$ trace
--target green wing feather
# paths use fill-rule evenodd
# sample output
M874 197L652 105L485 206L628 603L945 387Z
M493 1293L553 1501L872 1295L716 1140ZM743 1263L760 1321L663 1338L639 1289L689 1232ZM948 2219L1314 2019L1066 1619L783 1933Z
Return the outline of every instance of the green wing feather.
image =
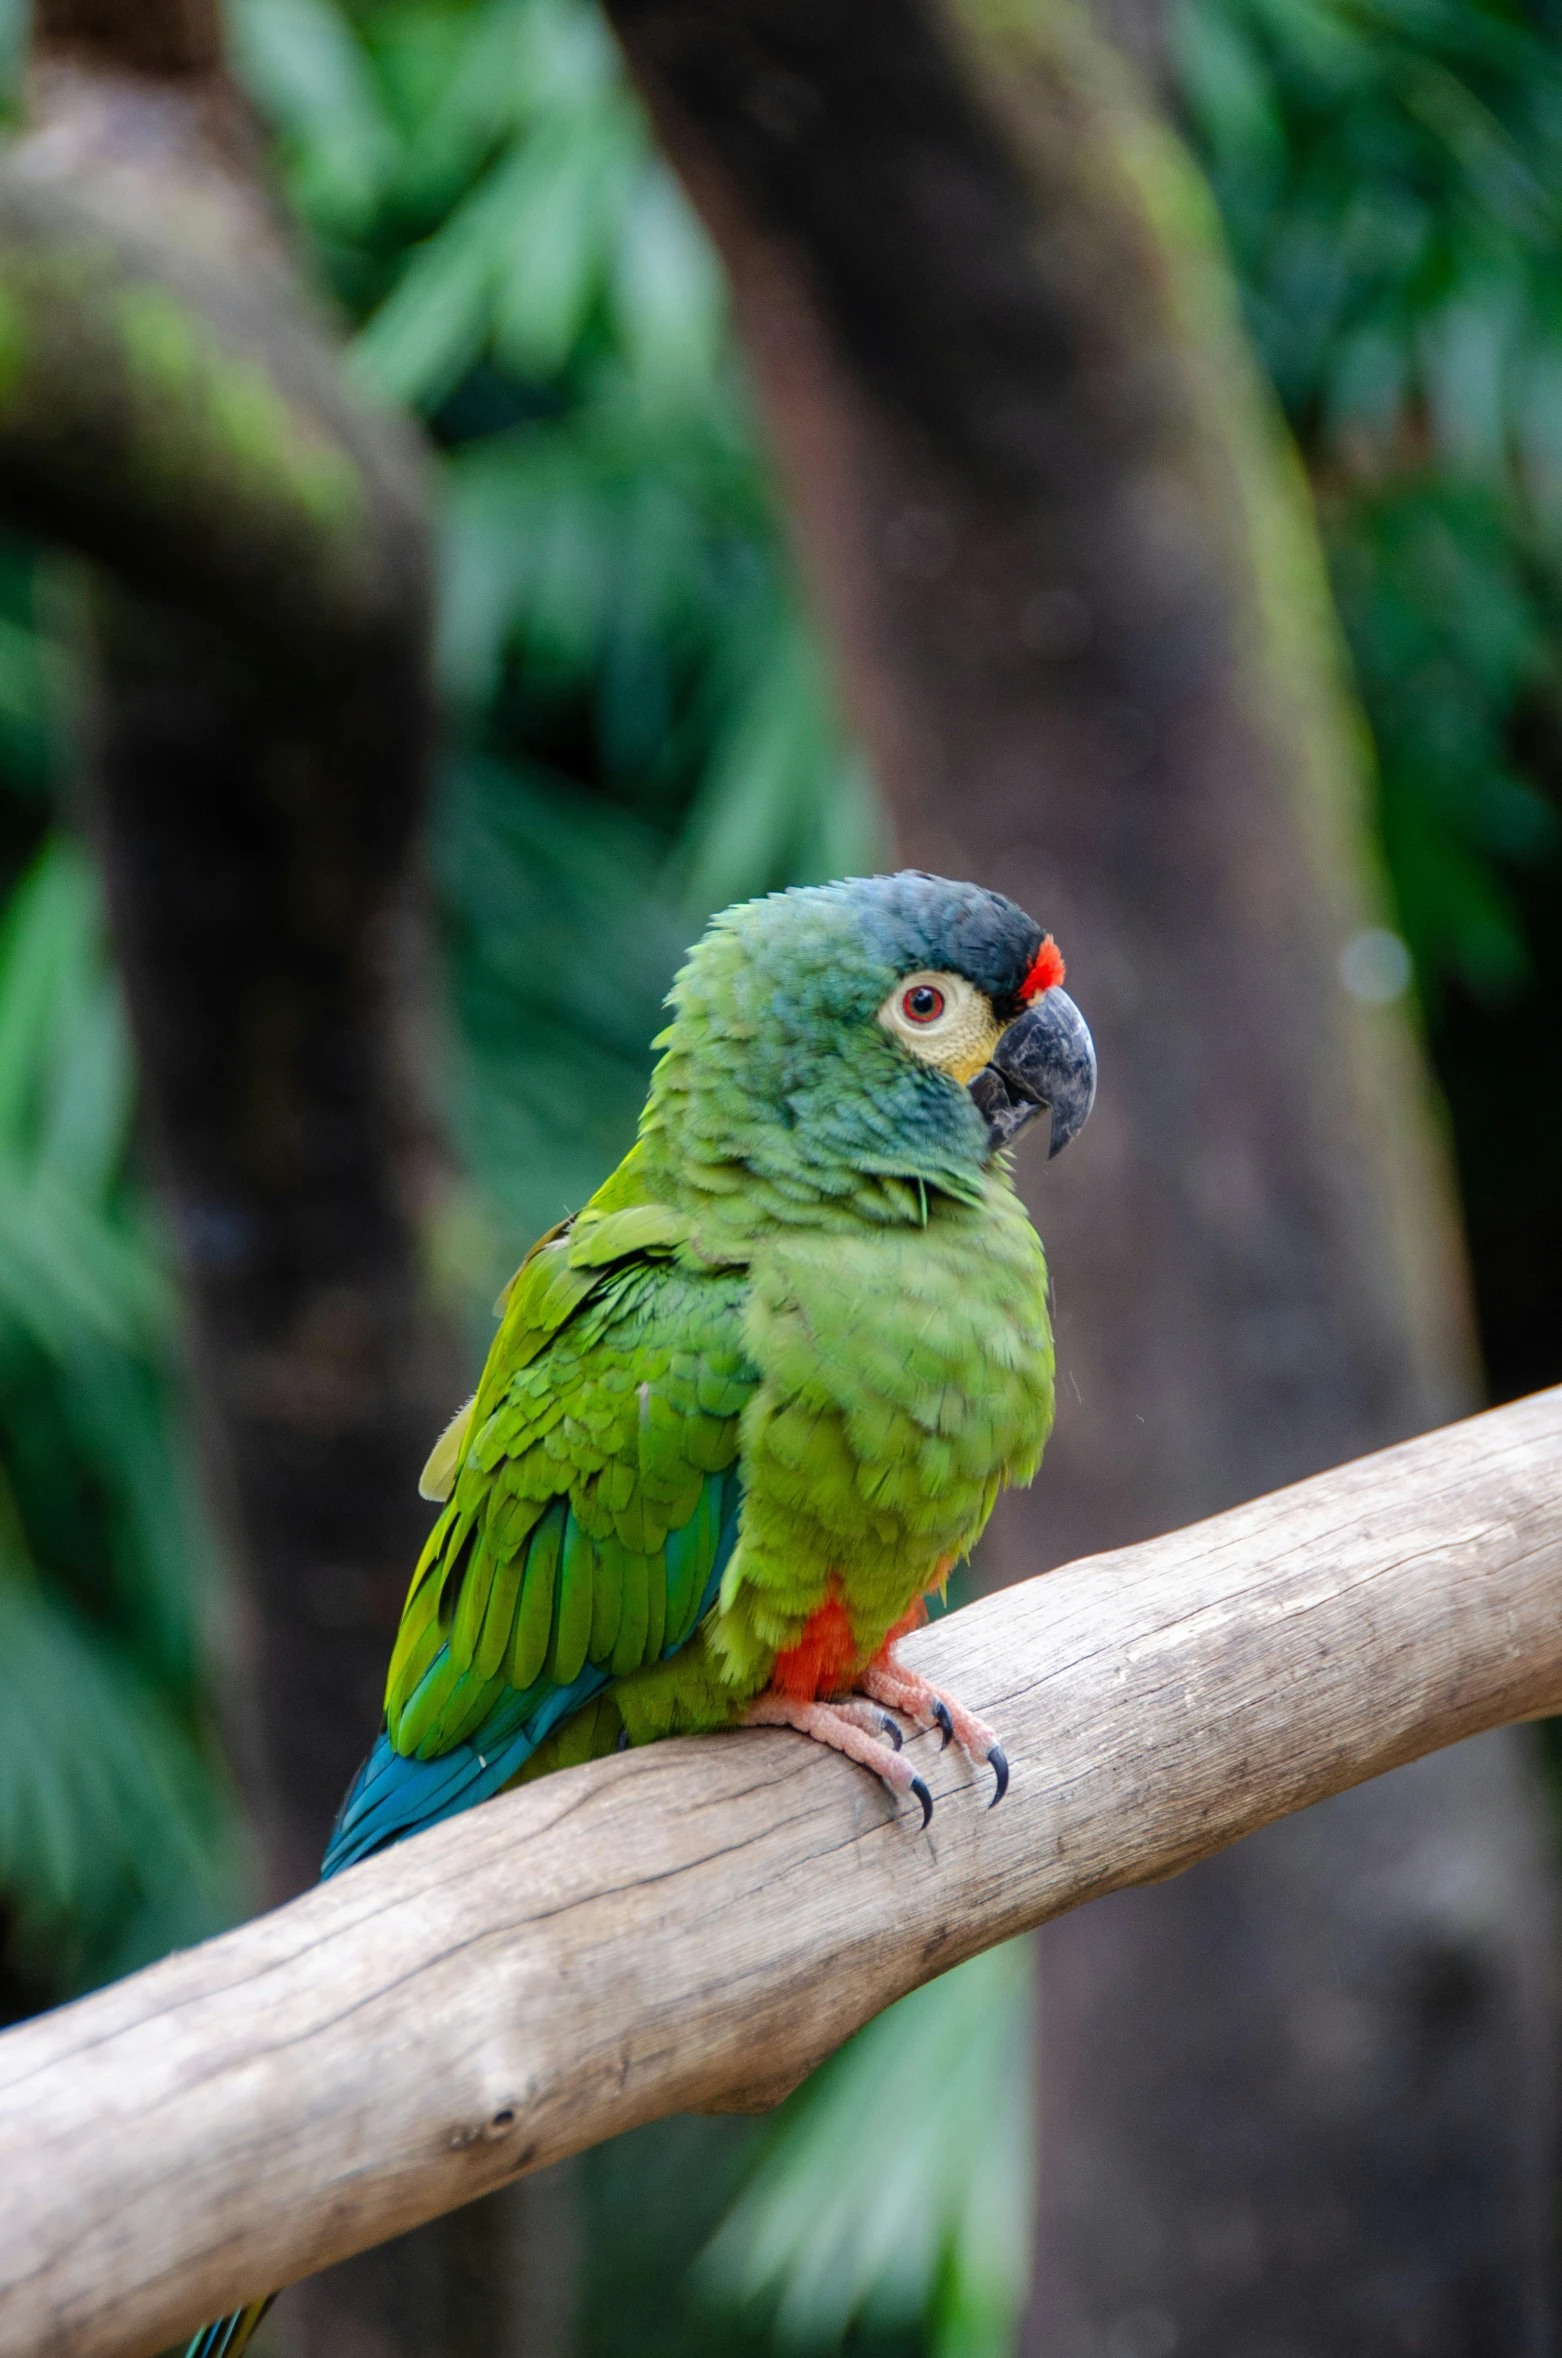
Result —
M725 1477L738 1456L738 1420L758 1381L741 1344L749 1273L740 1267L709 1268L681 1252L688 1224L662 1204L635 1200L634 1156L573 1226L540 1240L505 1292L501 1326L471 1408L443 1436L425 1481L441 1476L449 1496L413 1579L389 1673L386 1722L397 1753L432 1760L495 1722L528 1713L591 1666L621 1678L687 1641L717 1558Z

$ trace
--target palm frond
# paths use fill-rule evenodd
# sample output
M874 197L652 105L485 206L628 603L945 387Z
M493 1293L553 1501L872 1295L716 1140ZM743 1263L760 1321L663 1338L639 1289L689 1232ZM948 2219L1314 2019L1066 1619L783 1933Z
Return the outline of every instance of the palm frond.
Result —
M238 1897L232 1809L202 1714L200 1631L215 1552L200 1513L178 1398L176 1296L151 1224L126 1180L134 1080L126 1024L105 951L96 880L82 852L56 839L11 894L0 922L0 1895L8 1966L39 1986L68 1991L214 1928Z
M700 2270L707 2297L717 2306L767 2309L777 2348L799 2352L837 2349L856 2325L886 2333L923 2322L931 2358L1008 2358L1028 2290L1033 2201L1031 2020L1034 2003L1031 1947L1015 1942L960 1967L895 2005L863 2030L788 2101L751 2177L706 2251Z
M12 1561L0 1570L0 1895L7 1923L6 1963L29 1979L67 1994L220 1929L238 1902L242 1878L227 1799L214 1777L210 1757L125 1656Z

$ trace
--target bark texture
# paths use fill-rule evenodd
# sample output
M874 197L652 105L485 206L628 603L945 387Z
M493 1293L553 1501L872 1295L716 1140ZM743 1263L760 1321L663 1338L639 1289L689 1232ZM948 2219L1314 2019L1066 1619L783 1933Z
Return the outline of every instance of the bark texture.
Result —
M28 123L0 158L0 501L15 520L94 561L84 609L96 696L84 743L87 821L99 838L134 1025L150 1139L189 1275L207 1466L235 1544L247 1641L232 1710L273 1902L312 1885L336 1806L378 1727L384 1667L407 1577L427 1526L415 1470L459 1391L457 1356L420 1287L417 1212L436 1157L404 1046L425 978L412 855L430 744L430 553L422 458L411 430L348 392L336 330L308 288L270 198L255 130L222 69L218 11L204 0L43 0L36 14ZM519 2350L516 2198L434 2227L307 2289L266 2334L273 2351L365 2358Z
M0 169L0 317L11 343L0 401L0 495L14 517L96 561L90 618L97 687L85 748L92 820L102 836L152 1130L192 1283L208 1431L252 1583L272 1881L277 1896L311 1882L341 1789L375 1728L383 1649L423 1518L405 1474L452 1379L420 1301L393 1044L408 860L429 747L429 561L420 458L408 432L347 396L333 339L296 276L262 186L243 163L232 92L128 71L50 44L47 8L39 25L31 120Z
M1340 950L1377 916L1358 737L1299 473L1247 359L1203 188L1084 15L1016 0L888 0L847 12L820 0L611 0L611 12L674 158L724 251L810 578L835 630L847 697L895 810L903 859L1007 890L1056 931L1100 1048L1101 1099L1084 1147L1029 1182L1056 1276L1060 1423L1036 1491L1001 1508L986 1563L994 1578L1160 1530L1455 1413L1477 1383L1462 1257L1424 1071L1404 1008L1364 1008L1341 987ZM1421 1822L1410 1786L1326 1822L1314 1846L1254 1843L1181 1889L1060 1927L1044 2018L1044 2204L1035 2346L1054 2358L1116 2353L1118 2254L1067 2206L1072 2151L1087 2149L1154 2227L1138 2299L1155 2351L1413 2349L1415 2299L1387 2308L1375 2259L1452 2170L1464 2188L1465 2235L1507 2287L1501 2318L1533 2315L1546 2260L1537 2235L1516 2244L1511 2189L1537 2148L1497 2102L1455 2126L1454 2085L1551 2084L1552 2042L1544 2008L1448 2012L1426 2027L1394 2154L1348 2208L1324 2200L1332 2151L1302 2133L1302 2081L1270 2065L1297 2040L1294 1991L1230 1931L1236 1918L1280 1928L1296 1907L1351 1941L1372 1855ZM1311 2207L1309 2274L1329 2300L1310 2322L1277 2272L1231 2288L1196 2233L1179 2131L1202 2122L1200 2202ZM1509 1849L1535 1837L1533 1794L1471 1762L1462 1825ZM1548 1938L1544 1881L1506 1884L1502 1928L1511 1975ZM1406 1900L1405 1956L1438 1946L1434 1896ZM1412 2030L1410 1999L1374 2017L1375 2055ZM1265 2025L1230 2063L1225 2033L1235 2016ZM1382 2073L1365 2073L1361 2109L1387 2101ZM1504 2323L1490 2348L1530 2347Z
M951 1964L1079 1903L1177 1870L1286 1813L1443 1744L1561 1700L1562 1394L1554 1391L1252 1503L1201 1526L1010 1587L908 1640L908 1657L1001 1726L1015 1772L1002 1808L990 1810L988 1778L925 1731L908 1739L936 1798L929 1829L853 1764L780 1730L661 1743L537 1781L389 1849L269 1917L0 2037L0 2339L10 2358L137 2358L199 2315L669 2110L773 2100L876 2010ZM1353 2330L1332 2348L1456 2347L1413 2339L1389 2252L1382 2254L1376 2337ZM1456 2316L1500 2333L1511 2286L1476 2257ZM1468 2230L1455 2170L1428 2224L1445 2237ZM1417 1995L1422 2022L1468 1997L1448 1974ZM1378 1859L1377 1913L1422 1860ZM1438 2075L1457 2127L1473 2126L1472 2090ZM1333 2200L1369 2189L1375 2154L1361 2154ZM1440 1899L1447 1921L1481 1907L1478 1883ZM1204 2344L1226 2352L1286 2345L1244 2334ZM1530 2127L1534 2109L1516 2080L1499 2090ZM1247 2225L1242 2209L1216 2216L1230 2243Z

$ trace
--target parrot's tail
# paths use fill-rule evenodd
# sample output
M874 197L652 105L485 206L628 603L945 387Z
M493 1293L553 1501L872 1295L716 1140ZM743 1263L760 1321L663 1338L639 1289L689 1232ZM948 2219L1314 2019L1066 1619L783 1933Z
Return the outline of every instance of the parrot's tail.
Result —
M247 2347L254 2333L277 2296L271 2294L217 2320L200 2330L188 2345L185 2358L237 2358Z

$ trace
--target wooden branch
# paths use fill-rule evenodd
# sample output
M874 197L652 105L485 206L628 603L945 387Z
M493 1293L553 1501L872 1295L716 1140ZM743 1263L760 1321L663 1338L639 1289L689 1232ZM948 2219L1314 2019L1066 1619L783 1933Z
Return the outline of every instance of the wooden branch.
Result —
M1562 1708L1562 1388L1345 1467L1169 1537L1079 1563L989 1599L918 1637L906 1650L1005 1730L1015 1770L1010 1798L989 1815L984 1777L917 1740L938 1804L927 1836L862 1773L782 1732L668 1743L539 1782L395 1849L272 1915L0 2038L0 2346L13 2357L150 2353L211 2315L607 2136L675 2109L740 2106L775 2097L882 2006L959 1960L1111 1889L1164 1877L1282 1815L1477 1731Z

